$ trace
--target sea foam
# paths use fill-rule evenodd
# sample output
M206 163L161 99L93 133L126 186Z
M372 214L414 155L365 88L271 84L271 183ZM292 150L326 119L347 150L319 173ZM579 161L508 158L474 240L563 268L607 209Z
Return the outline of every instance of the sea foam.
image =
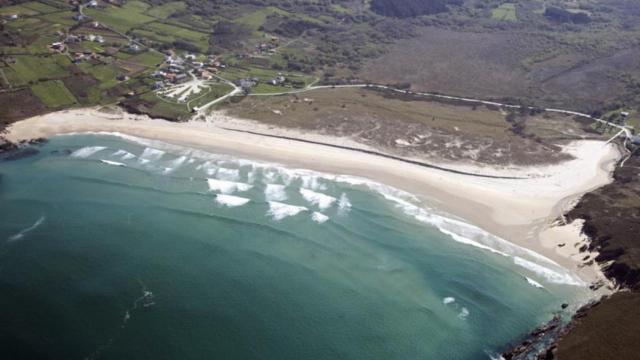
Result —
M159 147L169 149L178 153L188 153L192 156L207 160L213 160L219 163L225 162L237 166L251 166L254 170L261 169L263 180L269 183L282 182L286 185L290 185L293 180L300 179L303 187L312 191L325 190L326 186L321 180L335 181L355 186L364 186L380 194L406 214L420 221L436 227L455 241L503 256L513 257L515 264L524 268L553 282L575 285L585 285L582 281L572 275L565 269L555 262L535 252L506 241L462 220L458 220L448 215L439 215L435 211L416 204L421 203L418 198L411 194L395 188L363 178L351 176L327 174L304 169L290 169L279 164L237 159L222 155L212 154L197 150L187 150L183 147L117 133L97 133L103 135L113 135L148 146ZM278 205L277 201L270 201L270 208L269 212L274 218L282 218L280 214L298 213L308 208L284 204ZM229 181L237 180L239 176L239 171L235 169L225 169L219 177ZM342 197L338 203L339 211L343 211L351 206L349 201ZM549 268L540 264L550 265ZM524 259L528 258L536 262Z
M240 176L240 172L238 169L218 168L217 173L217 177L222 179L225 180L231 181L235 181L239 180Z
M269 209L268 213L274 220L278 221L283 219L287 217L294 216L303 211L309 211L306 207L292 205L274 201L268 201Z
M337 200L334 197L307 189L303 188L300 188L300 193L306 201L307 201L323 210L328 208Z
M141 160L147 160L142 163L146 163L160 160L162 158L165 153L164 151L158 149L146 147L140 157Z
M80 158L86 158L96 153L105 149L107 148L103 146L90 146L88 147L84 147L79 149L72 152L70 156Z
M216 202L222 205L229 207L234 207L241 206L246 204L251 200L246 198L235 196L222 194L218 194L217 196L216 194Z
M537 288L544 288L540 283L530 278L525 276L526 281L531 285Z
M448 305L446 304L450 304L454 302L455 302L455 298L453 297L447 297L443 298L443 304Z
M469 311L466 307L462 307L459 314L458 315L459 318L464 320L465 319L469 316L470 312Z
M583 281L576 277L568 273L560 273L552 270L539 264L529 261L517 256L515 256L513 260L515 264L527 269L535 273L540 276L544 277L548 281L554 283L581 286L586 285Z
M252 185L244 183L228 181L224 180L212 179L207 179L207 181L210 191L216 191L225 194L230 194L237 191L241 192L250 190L252 187Z
M174 171L180 167L181 165L185 163L188 158L186 157L188 156L181 156L177 158L168 162L167 165L164 170L165 173L169 173Z
M317 223L321 224L329 220L329 217L319 212L313 212L311 217L313 221L317 222Z
M285 191L286 187L285 185L271 184L267 184L264 191L265 197L267 201L283 201L287 199L287 195Z
M100 162L108 165L124 167L127 165L125 164L120 162L112 161L108 160L100 159Z
M128 160L132 159L136 157L135 155L125 150L121 149L112 154L112 156L119 157L123 160Z
M28 233L32 231L41 225L45 220L45 218L43 214L33 225L22 230L18 233L11 236L6 241L11 242L16 241L21 239Z

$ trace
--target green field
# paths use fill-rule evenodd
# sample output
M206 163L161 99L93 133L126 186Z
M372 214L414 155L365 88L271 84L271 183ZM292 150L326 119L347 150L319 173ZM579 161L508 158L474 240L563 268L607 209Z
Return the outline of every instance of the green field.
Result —
M188 103L191 108L200 107L212 101L225 95L231 91L232 87L226 84L221 83L217 84L211 85L207 93L203 95L200 95L193 100Z
M138 1L131 1L121 7L111 6L105 9L85 9L87 15L102 23L103 23L119 32L126 32L135 27L154 21L155 19L149 16L145 15L151 5Z
M39 12L23 5L12 5L14 6L9 6L0 8L0 15L2 16L6 16L16 14L20 16L24 16L35 15L39 14Z
M126 59L127 61L134 62L143 66L150 67L154 67L160 63L164 60L164 56L158 52L150 51L146 51L148 52L141 53Z
M492 19L508 21L517 21L516 3L505 3L492 10L491 15Z
M104 89L109 88L115 86L118 82L116 78L118 75L118 70L112 65L99 65L93 66L86 64L82 64L81 68L91 75L100 82L99 88Z
M28 8L38 12L38 13L43 14L59 11L61 10L61 9L44 3L35 1L30 1L32 2L28 2L20 4L22 6L26 8ZM68 6L64 6L64 8L68 8Z
M262 25L263 25L267 17L272 14L289 15L289 13L285 11L275 7L270 6L265 8L260 9L249 14L236 19L236 22L241 23L250 27L254 30L256 30Z
M51 81L41 82L31 87L32 92L48 107L55 108L72 105L76 103L76 99L60 80L55 80Z
M71 64L67 57L60 55L55 55L44 57L36 56L15 56L15 63L9 65L15 71L22 80L26 82L32 81L36 81L40 79L54 79L64 77L69 75L69 71L67 69Z
M165 101L161 99L152 92L149 92L139 97L143 100L150 103L151 107L149 110L149 115L153 117L154 116L161 116L167 118L184 119L191 115L185 104L178 104Z
M71 11L65 11L61 12L58 12L39 16L39 18L45 21L55 24L59 24L71 26L78 22L72 18L78 13Z
M162 19L166 19L173 14L179 11L182 11L186 9L186 3L179 1L171 2L157 7L153 7L150 11L147 12L148 15L153 17Z
M134 33L140 36L144 36L158 42L167 43L171 43L177 40L182 40L192 44L199 48L203 52L207 51L209 44L209 34L191 30L186 28L158 22L152 22L139 29L135 29Z

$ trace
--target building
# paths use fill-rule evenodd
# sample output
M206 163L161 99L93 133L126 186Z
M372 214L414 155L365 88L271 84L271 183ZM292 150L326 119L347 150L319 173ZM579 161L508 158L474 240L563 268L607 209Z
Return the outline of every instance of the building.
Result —
M268 83L275 86L284 83L286 80L284 76L280 75L270 80L269 81Z
M132 43L127 46L128 50L132 52L136 52L140 51L140 46Z
M186 82L189 80L189 76L188 78L187 74L182 73L175 76L175 80L174 80L177 84Z

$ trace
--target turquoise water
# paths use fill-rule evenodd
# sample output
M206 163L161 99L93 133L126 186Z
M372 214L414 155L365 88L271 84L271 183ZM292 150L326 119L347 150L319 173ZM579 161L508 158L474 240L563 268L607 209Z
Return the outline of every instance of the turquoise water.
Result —
M563 302L575 303L589 294L585 286L564 271L524 250L515 248L469 225L439 216L434 211L416 206L411 195L361 179L332 176L222 156L155 142L104 135L55 136L33 156L0 163L0 352L4 358L115 359L486 359L542 322L549 320Z

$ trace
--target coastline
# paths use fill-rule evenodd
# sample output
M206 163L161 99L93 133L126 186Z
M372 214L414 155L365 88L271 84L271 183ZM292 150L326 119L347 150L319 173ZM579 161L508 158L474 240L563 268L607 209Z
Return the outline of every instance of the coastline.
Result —
M501 169L477 167L477 172L490 171L507 177L527 177L523 179L501 179L477 177L439 170L365 153L294 140L221 129L225 127L257 129L254 123L232 118L215 112L211 122L173 123L125 113L108 113L93 109L76 109L38 116L15 123L8 128L7 139L14 142L41 137L80 132L116 132L230 155L283 164L330 173L359 176L380 182L414 194L426 204L458 217L512 243L545 256L576 274L585 282L592 283L610 284L596 264L585 266L581 263L578 249L583 243L579 224L570 224L560 227L551 227L575 202L582 194L611 182L610 173L619 155L615 146L598 141L581 141L570 144L567 148L577 159L560 164L533 168L510 168ZM337 143L367 148L346 139L331 139L319 135L315 138L318 142ZM600 291L606 293L614 289L604 285ZM297 135L293 130L286 130L287 134ZM309 134L299 134L301 138L308 138ZM279 134L277 129L271 129L270 133Z

